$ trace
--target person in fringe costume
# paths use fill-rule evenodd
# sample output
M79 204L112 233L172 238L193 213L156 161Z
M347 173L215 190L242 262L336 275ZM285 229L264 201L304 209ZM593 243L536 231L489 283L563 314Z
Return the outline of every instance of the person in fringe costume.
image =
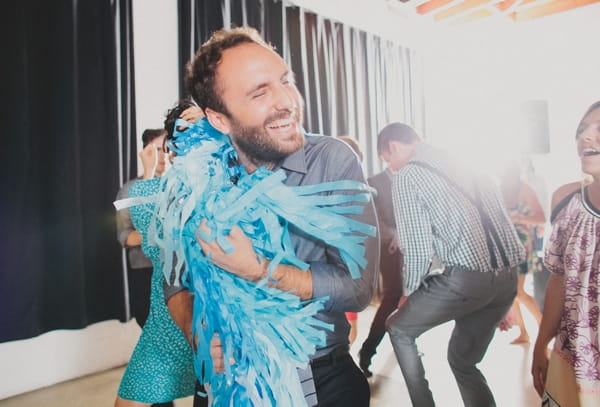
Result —
M164 254L165 278L169 283L164 292L172 317L196 347L195 369L200 382L206 385L211 405L288 406L313 405L368 406L369 384L348 353L348 324L344 312L359 312L370 302L376 279L378 238L370 188L366 186L360 165L351 149L335 138L306 134L302 131L302 101L286 63L251 28L218 31L202 46L188 68L186 80L192 96L207 116L178 134L169 147L178 153L169 172L164 176L158 198L155 237Z

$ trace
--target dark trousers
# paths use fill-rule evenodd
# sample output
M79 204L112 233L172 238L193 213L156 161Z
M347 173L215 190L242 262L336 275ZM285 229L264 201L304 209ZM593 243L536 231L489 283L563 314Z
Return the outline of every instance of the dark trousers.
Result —
M496 403L484 376L476 366L483 358L499 323L509 310L516 295L517 287L517 277L515 268L502 270L498 272L485 272L469 271L455 267L446 267L443 273L427 276L418 289L410 295L401 308L393 313L387 320L388 332L400 367L406 383L413 406L424 407L434 407L435 403L429 386L416 342L416 338L430 329L451 320L456 322L448 345L447 358L458 385L465 407L495 407Z
M368 407L370 402L370 389L367 380L362 372L354 362L351 356L348 354L337 359L330 364L317 366L312 368L319 407Z
M208 397L199 395L199 393L204 394L206 394L206 390L203 385L201 385L196 379L195 392L193 400L193 407L208 407Z
M143 327L147 319L149 313L149 309L151 288L151 280L153 269L152 267L135 269L129 268L128 274L128 278L131 314L136 320L139 326Z
M318 401L318 407L368 407L370 402L370 389L367 380L362 372L355 364L349 353L327 364L321 365L312 368L315 385ZM204 397L198 395L198 390L205 394L205 389L196 382L196 392L194 399L193 407L208 407L208 398Z
M402 265L403 261L400 250L397 250L391 255L388 250L389 242L381 245L380 256L380 272L382 276L383 296L379 307L376 312L370 328L369 333L361 348L360 353L361 359L370 360L375 353L386 332L386 319L397 307L398 303L403 291Z

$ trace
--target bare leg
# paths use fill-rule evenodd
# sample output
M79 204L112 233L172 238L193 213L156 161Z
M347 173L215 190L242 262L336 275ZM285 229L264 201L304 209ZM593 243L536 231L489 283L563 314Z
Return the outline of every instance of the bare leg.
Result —
M521 304L523 304L536 320L538 325L538 327L541 322L542 315L538 306L534 298L524 291L524 284L526 275L519 274L517 298Z
M511 340L511 344L529 343L530 339L527 330L525 326L520 307L519 301L515 298L513 302L512 308L516 323L520 331L520 335L512 341Z

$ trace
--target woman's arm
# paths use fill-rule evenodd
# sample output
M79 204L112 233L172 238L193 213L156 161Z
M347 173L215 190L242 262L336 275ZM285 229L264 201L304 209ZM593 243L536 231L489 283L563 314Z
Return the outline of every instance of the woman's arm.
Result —
M565 297L564 288L564 276L552 273L547 285L542 319L539 330L533 353L533 359L531 372L533 377L534 386L539 395L542 396L545 384L549 358L547 349L548 345L557 333L564 307L564 301Z

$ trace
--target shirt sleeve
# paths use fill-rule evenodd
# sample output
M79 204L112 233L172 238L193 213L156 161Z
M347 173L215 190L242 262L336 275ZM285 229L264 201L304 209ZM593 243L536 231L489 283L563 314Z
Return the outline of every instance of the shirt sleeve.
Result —
M125 208L116 212L116 219L117 239L122 247L126 247L126 242L128 235L136 229L132 225L129 208ZM125 183L117 193L116 200L124 199L128 197L129 183Z
M313 298L329 297L324 306L326 311L355 312L361 311L370 303L375 287L379 262L379 235L368 237L365 242L365 255L367 262L366 267L361 270L361 276L356 279L352 278L346 266L341 259L337 249L330 247L326 248L326 262L309 262L310 268L312 274ZM335 163L340 165L331 166L337 170L329 180L342 179L356 180L366 183L362 169L356 157L347 157L338 150L336 156ZM377 226L377 220L372 199L364 207L363 213L359 216L350 216L363 223Z
M413 171L401 171L394 179L392 190L398 242L404 256L404 294L409 295L417 289L428 272L433 254L433 239L430 215L418 187Z

